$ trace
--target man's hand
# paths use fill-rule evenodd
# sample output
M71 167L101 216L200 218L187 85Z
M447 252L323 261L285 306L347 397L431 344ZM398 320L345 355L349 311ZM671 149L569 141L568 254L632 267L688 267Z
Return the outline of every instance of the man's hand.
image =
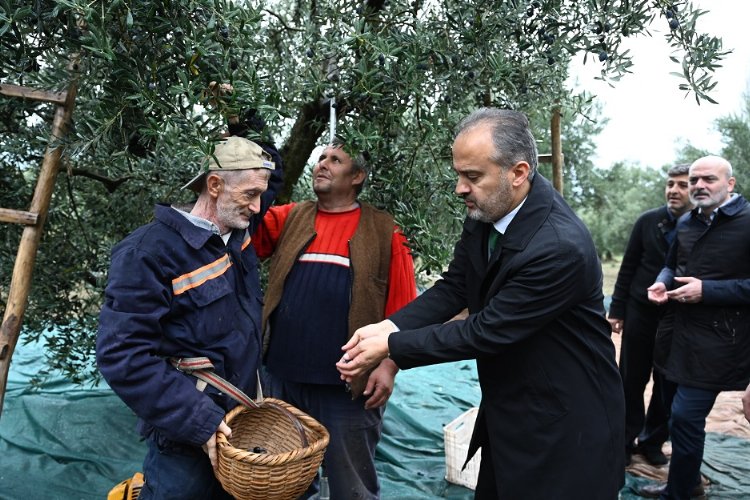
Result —
M744 415L747 421L750 422L750 385L748 385L741 399L742 400L743 410Z
M373 370L368 378L367 384L362 395L369 396L365 403L365 409L371 409L380 407L385 405L393 391L395 376L399 369L393 361L389 359L384 359L375 370Z
M227 438L231 437L231 430L226 423L222 419L217 430L208 440L202 447L204 451L208 454L212 466L215 470L218 465L217 455L216 440L216 435L219 431L227 437Z
M209 105L213 106L217 106L224 96L232 94L234 89L232 85L228 83L219 83L215 81L210 81L207 91L204 91L204 97L208 98Z
M616 334L620 334L622 332L624 325L624 321L621 319L616 318L608 317L608 322L610 323L612 332Z
M702 280L692 277L675 277L674 280L679 283L684 283L683 286L667 292L668 299L676 300L683 303L697 303L702 301Z
M336 365L341 375L342 380L350 383L354 377L365 373L376 366L388 356L388 336L398 328L389 320L385 320L378 323L367 325L355 331L352 337L342 348L345 352L341 359Z
M657 282L647 288L647 295L650 302L660 305L666 303L668 300L666 285L661 282Z

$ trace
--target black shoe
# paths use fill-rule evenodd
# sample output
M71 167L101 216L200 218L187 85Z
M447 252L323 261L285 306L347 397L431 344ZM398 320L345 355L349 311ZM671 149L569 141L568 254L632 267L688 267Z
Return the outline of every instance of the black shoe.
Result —
M659 466L667 464L668 460L666 456L662 451L660 446L637 446L635 452L636 453L642 455L650 465Z
M646 485L638 489L637 494L642 497L651 498L659 498L665 491L667 486L666 483L658 483ZM705 491L702 484L697 484L690 492L690 498L701 498L705 496Z

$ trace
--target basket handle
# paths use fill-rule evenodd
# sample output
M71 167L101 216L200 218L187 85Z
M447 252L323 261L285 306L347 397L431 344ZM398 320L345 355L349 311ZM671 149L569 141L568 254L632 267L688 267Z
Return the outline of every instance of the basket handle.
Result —
M261 406L271 407L279 411L290 421L297 431L301 441L302 447L308 448L309 444L304 427L298 418L286 408L273 402L264 401L259 404L256 404L254 408L258 408Z
M271 407L279 411L293 424L299 435L303 447L307 447L309 444L304 427L297 417L284 407L274 403L261 400L260 404L255 402L240 389L216 374L212 371L214 367L210 360L206 357L194 357L192 358L170 358L171 364L179 371L186 373L195 377L218 389L237 401L250 409L257 409L263 406Z

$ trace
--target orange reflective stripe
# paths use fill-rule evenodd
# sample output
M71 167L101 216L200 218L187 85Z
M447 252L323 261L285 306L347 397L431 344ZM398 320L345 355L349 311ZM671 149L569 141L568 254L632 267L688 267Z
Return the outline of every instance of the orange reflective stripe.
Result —
M251 236L247 235L247 232L246 234L246 238L243 242L241 248L243 250L250 244L252 240Z
M221 275L233 265L228 255L224 255L223 257L209 264L189 273L180 276L172 280L173 289L173 293L177 295L181 294L188 290L199 286L209 280Z

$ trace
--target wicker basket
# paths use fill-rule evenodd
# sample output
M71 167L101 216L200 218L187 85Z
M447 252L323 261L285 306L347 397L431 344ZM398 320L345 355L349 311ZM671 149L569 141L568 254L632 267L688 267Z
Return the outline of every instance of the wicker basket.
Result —
M295 499L304 493L314 478L322 461L324 452L329 440L329 435L326 429L314 419L289 404L277 399L265 398L257 408L248 408L240 405L229 412L225 420L233 432L229 440L222 433L217 434L218 465L216 475L225 490L239 500ZM252 450L262 451L257 453Z

